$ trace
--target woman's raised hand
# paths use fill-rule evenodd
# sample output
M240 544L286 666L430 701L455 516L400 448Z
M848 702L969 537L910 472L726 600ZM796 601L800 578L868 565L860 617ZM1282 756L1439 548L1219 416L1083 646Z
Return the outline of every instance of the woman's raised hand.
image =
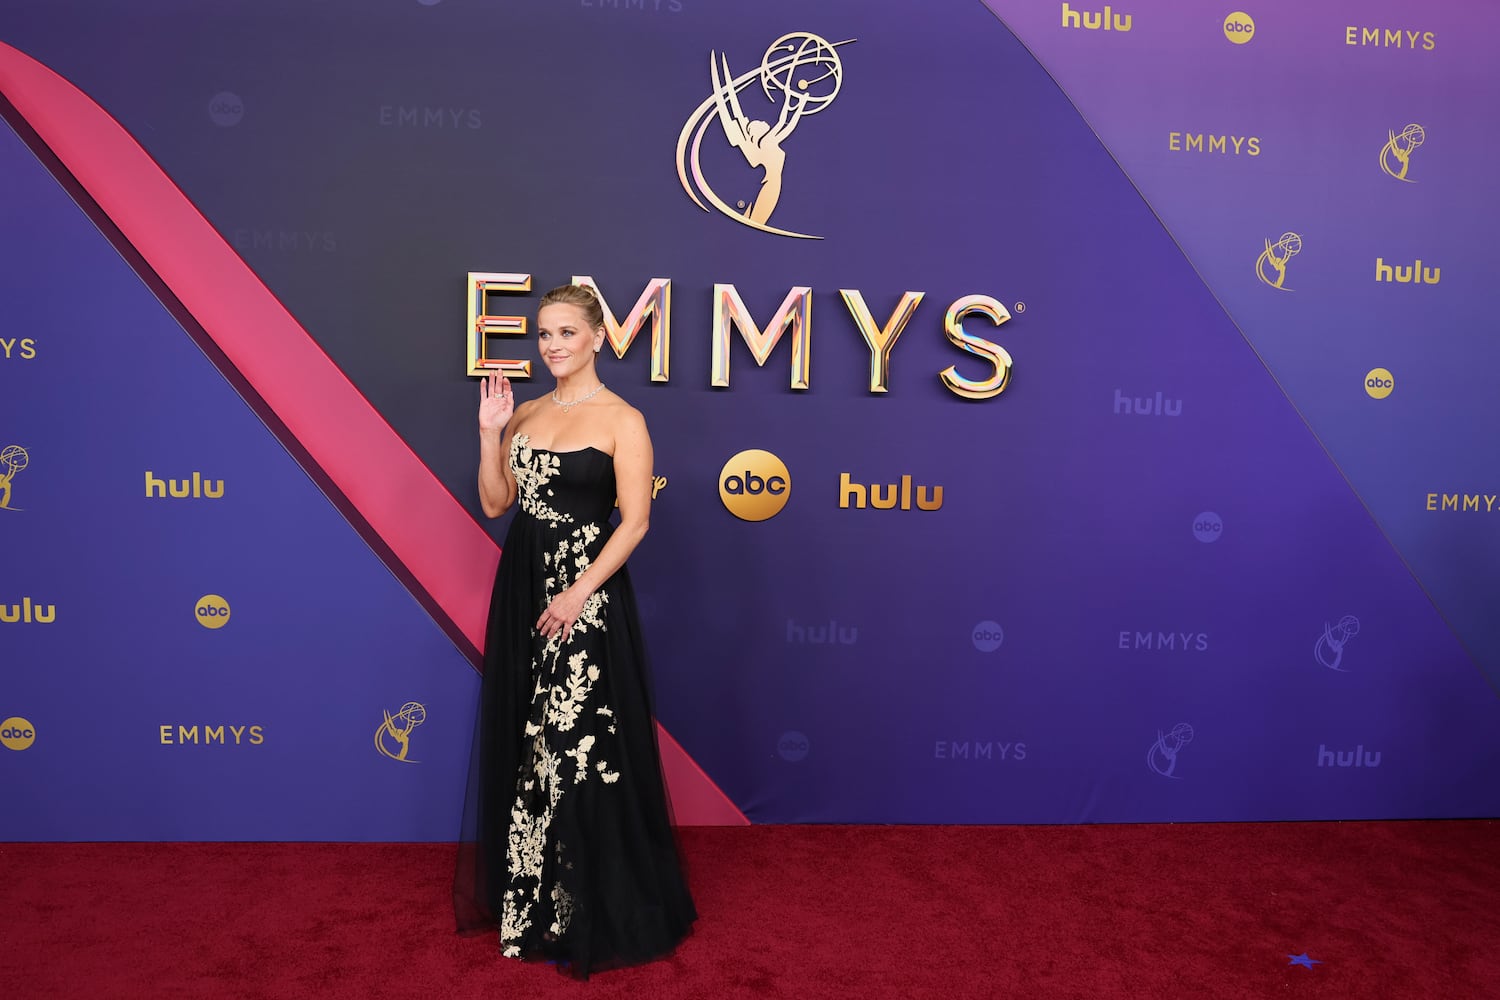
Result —
M481 381L481 401L478 415L480 431L501 431L507 425L514 411L514 402L510 384L507 378L497 373L492 373Z

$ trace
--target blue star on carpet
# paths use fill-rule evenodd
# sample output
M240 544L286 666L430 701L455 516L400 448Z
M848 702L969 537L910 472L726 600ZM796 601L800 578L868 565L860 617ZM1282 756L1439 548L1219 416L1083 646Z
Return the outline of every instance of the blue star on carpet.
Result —
M1288 955L1289 961L1288 966L1297 965L1310 969L1317 964L1323 964L1321 960L1312 959L1305 953L1297 955Z

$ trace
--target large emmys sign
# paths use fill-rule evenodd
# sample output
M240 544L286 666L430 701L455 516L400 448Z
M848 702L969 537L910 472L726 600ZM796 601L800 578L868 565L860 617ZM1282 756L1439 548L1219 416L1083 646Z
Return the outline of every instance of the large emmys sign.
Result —
M791 389L809 389L813 288L801 285L790 289L777 311L763 327L751 315L735 285L717 282L713 287L711 386L729 387L732 334L737 331L758 365L763 367L784 334L791 333ZM491 295L531 291L532 275L523 273L468 272L467 375L480 376L496 370L512 378L530 378L530 361L489 357L487 344L491 338L526 336L528 321L524 314L489 314ZM970 316L984 317L997 327L1012 320L1011 310L992 296L976 294L959 297L947 308L941 332L959 350L990 363L991 372L986 378L969 379L950 366L937 374L947 389L961 399L984 400L1000 395L1009 384L1014 360L1007 349L966 329L963 321ZM652 381L666 382L670 379L671 309L671 278L652 278L623 322L618 321L604 294L590 275L573 275L572 282L594 288L603 306L608 341L618 358L623 358L649 319ZM876 321L859 289L840 289L840 297L870 353L869 393L888 392L892 351L926 294L922 291L905 291L890 317L882 324Z

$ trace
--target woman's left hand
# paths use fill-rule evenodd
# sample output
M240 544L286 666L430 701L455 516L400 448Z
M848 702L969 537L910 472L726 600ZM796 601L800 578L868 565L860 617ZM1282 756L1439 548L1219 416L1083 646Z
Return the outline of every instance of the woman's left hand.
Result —
M575 585L562 592L549 604L536 623L537 629L548 641L560 633L564 643L570 638L572 626L580 615L588 595Z

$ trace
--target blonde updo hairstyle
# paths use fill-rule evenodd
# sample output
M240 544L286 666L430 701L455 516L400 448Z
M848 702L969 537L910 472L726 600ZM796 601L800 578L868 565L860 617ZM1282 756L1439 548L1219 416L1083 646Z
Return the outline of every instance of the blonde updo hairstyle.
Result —
M591 332L602 329L605 325L602 305L594 292L589 287L575 284L566 284L554 288L544 294L538 307L538 311L552 304L568 304L580 308Z

